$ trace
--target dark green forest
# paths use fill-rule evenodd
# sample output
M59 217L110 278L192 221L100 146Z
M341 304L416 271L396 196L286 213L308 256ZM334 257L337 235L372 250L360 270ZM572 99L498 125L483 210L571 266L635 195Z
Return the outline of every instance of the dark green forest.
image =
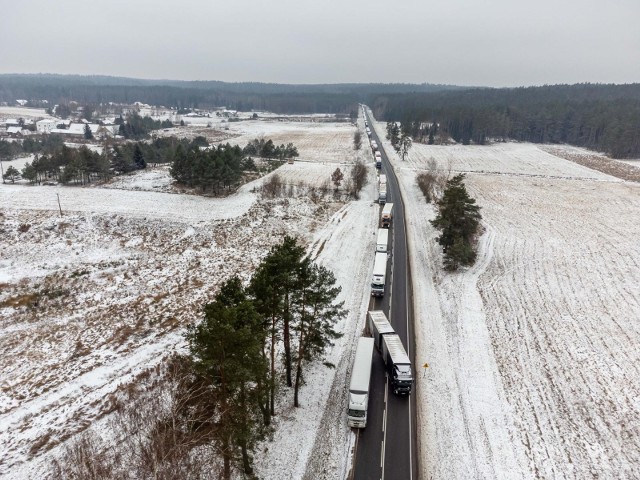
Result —
M511 140L539 143L565 143L604 152L615 158L634 158L640 156L640 84L617 85L578 84L506 89L476 89L464 91L417 94L401 94L376 99L371 104L375 116L390 121L401 121L404 130L411 134L414 140L429 143L429 134L435 129L431 124L437 124L440 132L444 132L457 142L465 144L484 144L490 141Z
M541 143L565 143L597 150L618 158L640 157L640 84L585 84L511 88L476 88L426 84L360 84L298 85L204 81L144 80L104 76L28 75L0 75L0 102L12 103L18 98L28 99L33 106L44 106L41 100L48 100L48 105L75 101L80 104L131 103L136 101L180 109L222 107L244 111L261 110L284 114L321 113L356 115L358 102L372 106L375 117L385 121L399 121L415 141L428 143L429 135L434 135L432 124L437 124L439 136L445 135L462 144L484 144L491 141L511 140Z

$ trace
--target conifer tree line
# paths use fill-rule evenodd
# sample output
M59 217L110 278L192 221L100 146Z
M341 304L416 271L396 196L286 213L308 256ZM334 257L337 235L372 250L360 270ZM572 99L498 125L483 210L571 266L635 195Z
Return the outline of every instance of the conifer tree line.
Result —
M255 139L247 144L243 149L243 153L248 156L253 156L271 159L276 159L283 160L300 156L297 149L293 143L288 143L285 147L284 143L277 147L271 139L265 141L264 137L259 139Z
M102 153L98 153L83 145L79 148L71 148L63 145L38 149L44 153L36 154L32 162L27 162L22 170L22 177L32 183L40 184L47 181L55 181L67 184L85 184L100 180L104 180L116 175L146 168L147 163L166 163L171 160L171 156L178 146L190 147L198 144L198 140L191 141L166 138L161 138L149 143L139 142L108 145L104 148Z
M269 433L272 417L276 415L275 398L281 388L292 388L294 407L300 406L299 391L305 380L306 367L310 361L322 357L324 352L340 335L335 329L335 324L346 315L343 305L335 300L341 290L332 272L312 262L305 254L304 248L294 238L286 236L282 243L273 247L261 263L246 287L237 276L225 282L212 302L205 306L203 321L191 326L186 336L195 372L209 383L211 416L217 418L214 433L214 441L224 460L224 478L230 478L232 466L240 466L245 474L252 475L252 453L257 442Z
M615 158L634 158L640 156L640 90L640 84L626 85L584 85L566 85L509 89L475 89L462 92L447 92L390 96L373 108L376 114L389 120L396 120L402 123L401 130L409 133L414 140L426 143L434 143L434 134L445 134L461 144L484 144L489 141L512 140L539 143L566 143L603 152Z
M124 138L138 140L147 138L152 130L156 130L164 128L169 128L173 127L173 123L169 120L155 120L148 116L141 117L137 112L129 113L125 118L121 116L117 118L114 123L119 126L119 135L123 136Z
M193 143L188 146L178 145L172 156L171 176L178 182L192 188L199 188L202 193L209 193L217 195L230 190L240 185L245 177L245 173L259 170L258 169L251 155L268 159L284 160L298 156L297 148L291 143L284 145L276 146L272 140L258 139L249 142L243 149L237 145L223 144L203 150Z

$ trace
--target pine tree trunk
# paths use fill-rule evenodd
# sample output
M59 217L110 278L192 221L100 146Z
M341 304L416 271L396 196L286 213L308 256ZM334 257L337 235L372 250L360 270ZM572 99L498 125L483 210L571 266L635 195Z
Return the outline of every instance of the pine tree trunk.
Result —
M285 299L284 324L284 333L283 331L285 354L286 381L288 388L292 386L291 358L290 335L290 314L289 295L287 292Z
M274 403L275 391L275 354L276 332L276 320L274 316L272 319L271 350L270 353L271 366L270 380L270 411L271 415L275 415L275 407Z

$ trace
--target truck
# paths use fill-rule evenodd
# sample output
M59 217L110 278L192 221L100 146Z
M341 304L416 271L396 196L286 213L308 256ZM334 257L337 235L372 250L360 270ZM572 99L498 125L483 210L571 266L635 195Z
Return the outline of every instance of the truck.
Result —
M387 185L385 184L379 184L379 188L378 203L382 205L386 204L387 194Z
M373 274L371 288L371 296L382 297L385 291L385 286L387 263L387 253L376 252L375 256Z
M378 178L378 181L380 185L384 184L385 186L387 183L387 179L386 175L381 173Z
M375 154L375 156L376 168L380 169L382 165L382 160L380 151L376 151Z
M374 344L379 351L382 352L382 348L383 336L387 334L394 334L395 331L389 322L386 316L382 310L373 310L368 312L367 317L367 328L368 332L373 338Z
M381 223L383 228L389 228L391 225L393 216L392 218L393 203L386 203L382 210L381 217Z
M377 142L375 140L371 140L371 146L374 151L376 151L378 147Z
M376 252L381 252L386 253L388 248L389 229L379 228L378 231L376 247Z
M411 362L407 354L400 338L396 333L382 335L382 354L384 362L388 372L393 392L396 394L407 395L411 393L413 381Z
M376 311L369 311L367 317L367 324L368 332L372 335L375 346L381 353L390 378L392 389L395 394L411 394L413 381L411 363L400 338L395 332L383 311L378 310Z
M361 337L358 341L349 389L349 400L347 416L349 426L357 428L365 428L367 420L367 412L369 396L373 354L374 344L374 338Z

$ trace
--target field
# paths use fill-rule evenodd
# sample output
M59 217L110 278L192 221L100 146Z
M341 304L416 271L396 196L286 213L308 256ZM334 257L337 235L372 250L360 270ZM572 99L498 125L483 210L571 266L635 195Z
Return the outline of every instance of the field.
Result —
M315 381L301 389L302 408L292 410L290 397L281 397L275 443L286 447L262 446L270 452L260 456L256 464L262 478L280 478L294 460L300 475L319 466L314 456L316 435L320 429L331 438L329 445L341 454L327 467L341 473L347 468L349 438L341 387L353 353L354 337L363 321L368 299L369 260L378 212L372 203L374 170L370 164L370 182L360 201L335 201L330 194L315 203L306 197L263 199L255 191L263 179L247 184L232 196L222 199L167 193L171 183L165 167L118 178L114 188L11 185L0 185L0 229L3 235L0 256L0 367L3 373L0 396L0 475L12 478L44 478L49 461L82 430L104 428L118 391L129 386L141 372L158 364L165 355L184 349L183 328L199 318L201 306L212 298L221 282L238 273L245 281L267 250L286 234L298 236L315 260L335 271L350 315L338 328L345 335L327 355L338 368L330 370L319 364L311 367ZM364 153L353 153L350 143L354 128L323 126L324 134L312 129L307 140L298 124L278 123L284 131L297 131L295 138L280 132L280 140L305 143L308 159L276 170L286 184L322 185L342 156L348 164ZM355 242L362 245L353 256L340 254ZM338 155L335 130L340 132L345 151ZM317 164L309 158L332 158L336 163ZM331 430L327 432L325 408L331 408ZM57 193L64 213L58 213Z
M422 478L636 478L640 455L640 359L638 318L640 314L640 223L636 220L640 205L640 186L584 167L528 144L502 144L490 146L446 147L415 145L407 162L393 158L405 195L416 301L417 364L429 363L417 380ZM440 172L467 172L466 187L482 208L484 234L479 239L479 257L474 267L452 274L444 273L436 232L428 222L436 213L424 214L426 203L415 183L416 171L424 170L432 157Z

